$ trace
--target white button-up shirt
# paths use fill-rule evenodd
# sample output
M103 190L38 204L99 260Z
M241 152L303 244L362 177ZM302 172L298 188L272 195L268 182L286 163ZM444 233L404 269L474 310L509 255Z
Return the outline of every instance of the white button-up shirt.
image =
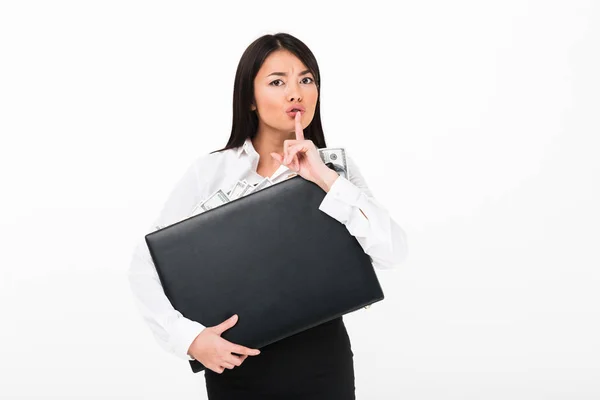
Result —
M395 267L407 257L407 244L405 232L388 214L387 210L373 198L358 168L351 157L346 155L348 179L339 175L318 208L344 225L371 258L374 268L381 269L390 269ZM196 206L219 189L226 192L239 180L244 180L253 185L265 179L256 172L259 160L259 156L248 137L242 146L198 157L179 180L168 197L160 213L147 232L153 231L188 218ZM159 344L167 351L186 360L194 359L187 354L190 345L205 326L186 318L172 306L164 292L144 238L142 238L135 248L128 274L129 282L138 309ZM275 184L285 180L295 172L282 165L270 178Z

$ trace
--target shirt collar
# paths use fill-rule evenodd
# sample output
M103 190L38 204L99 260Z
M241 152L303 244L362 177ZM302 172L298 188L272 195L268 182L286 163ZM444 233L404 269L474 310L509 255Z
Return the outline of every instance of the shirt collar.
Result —
M255 149L249 136L242 145L235 149L237 157L238 159L244 151L250 158L253 170L256 171L257 166L258 162L258 154ZM288 178L293 175L298 175L288 168L283 165L273 174L271 178L275 179L282 174L287 171L293 174L288 174Z
M244 151L247 155L251 154L251 149L254 150L251 139L249 136L242 145L237 148L236 153L237 157L239 158Z

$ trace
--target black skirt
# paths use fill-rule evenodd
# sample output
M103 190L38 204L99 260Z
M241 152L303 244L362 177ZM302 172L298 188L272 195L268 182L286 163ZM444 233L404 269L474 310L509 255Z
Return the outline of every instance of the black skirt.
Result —
M355 400L353 354L348 334L342 316L333 320L276 342L261 349L261 354L247 357L242 364L231 369L225 368L221 375L209 369L205 369L205 376L208 399L213 400L235 400L239 399L250 400L300 399L305 400Z

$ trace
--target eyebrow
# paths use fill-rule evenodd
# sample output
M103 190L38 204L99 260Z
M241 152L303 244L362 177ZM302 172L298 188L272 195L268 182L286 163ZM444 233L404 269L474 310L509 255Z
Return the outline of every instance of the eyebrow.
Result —
M274 72L266 76L268 77L273 75L280 76L287 76L287 73L281 72ZM308 69L299 74L300 76L305 75L312 72Z

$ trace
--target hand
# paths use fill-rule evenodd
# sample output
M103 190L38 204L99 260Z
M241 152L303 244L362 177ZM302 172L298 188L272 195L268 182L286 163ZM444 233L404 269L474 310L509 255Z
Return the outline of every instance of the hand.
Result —
M285 140L283 155L276 153L271 153L272 157L281 164L291 169L304 178L316 184L327 192L333 183L339 176L336 172L326 166L323 162L314 143L310 140L305 140L301 123L301 112L297 112L295 116L295 126L296 140Z
M232 343L220 337L223 332L234 326L238 319L236 314L220 324L212 327L207 327L197 336L188 349L188 354L200 362L207 368L217 373L221 374L225 368L232 369L236 366L240 366L248 355L257 355L261 352L257 349L252 349ZM232 354L237 352L240 356Z

